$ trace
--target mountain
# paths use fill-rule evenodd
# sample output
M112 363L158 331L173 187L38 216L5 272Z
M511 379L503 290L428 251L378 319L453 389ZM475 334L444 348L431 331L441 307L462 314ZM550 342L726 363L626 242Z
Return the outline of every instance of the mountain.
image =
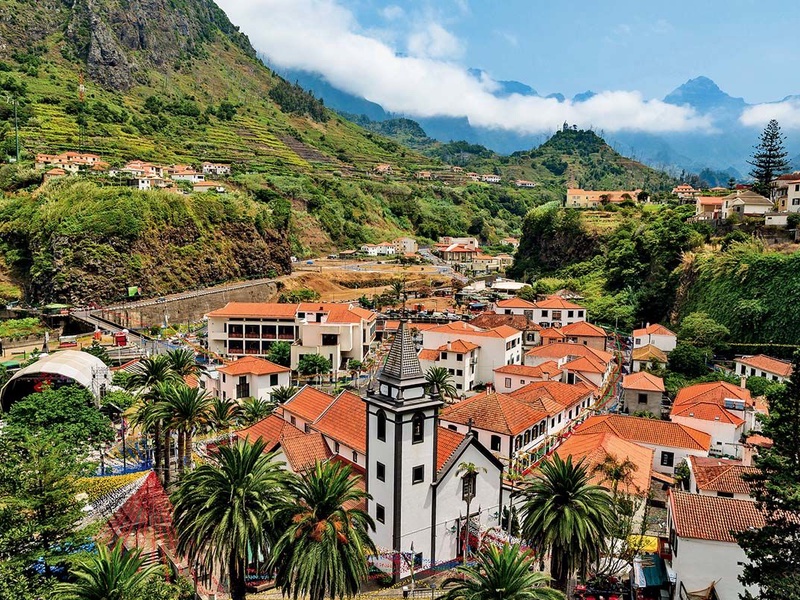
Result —
M664 97L664 102L675 105L688 105L702 113L716 112L725 109L737 111L737 117L747 105L743 98L734 98L724 92L711 79L701 76L688 81L677 88Z

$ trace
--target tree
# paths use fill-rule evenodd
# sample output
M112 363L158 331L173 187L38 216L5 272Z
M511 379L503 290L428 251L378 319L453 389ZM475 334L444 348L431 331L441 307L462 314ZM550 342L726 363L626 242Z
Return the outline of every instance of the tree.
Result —
M404 297L405 289L405 282L402 280L393 280L390 285L391 294L396 301L400 301Z
M332 365L329 359L319 354L305 354L300 357L297 370L302 375L313 375L326 374L330 372Z
M279 522L287 527L275 544L270 565L276 574L276 584L285 595L292 595L294 600L307 595L312 600L322 600L327 596L331 598L353 597L358 593L368 573L367 556L378 552L367 532L374 529L374 523L364 510L344 506L359 503L370 496L358 488L358 477L352 475L351 466L336 462L317 462L315 466L290 483L288 498L279 511Z
M462 480L462 497L465 501L467 505L466 514L466 525L464 533L463 560L463 564L467 565L467 560L469 545L469 535L471 516L471 503L475 496L476 492L477 476L480 471L486 472L486 468L477 467L473 462L463 462L458 465L456 476L461 476Z
M241 408L242 419L247 426L262 420L270 415L274 410L276 405L274 401L267 400L259 398L250 397L242 401Z
M272 344L268 350L267 359L276 364L286 367L290 367L291 363L291 345L287 342L283 341L279 341Z
M228 432L235 426L237 422L242 416L242 410L239 404L233 400L214 397L208 411L207 420L212 429L218 432Z
M183 378L190 376L198 376L205 371L205 368L196 362L196 358L193 351L185 348L178 348L167 352L166 355L170 368L178 377Z
M273 530L271 523L276 507L284 503L287 474L275 459L275 453L266 453L266 443L259 439L254 442L240 441L228 446L221 446L209 456L209 461L183 477L173 497L174 521L178 541L177 551L189 559L190 564L196 561L210 568L214 566L229 577L230 593L233 600L244 600L246 568L249 556L268 555Z
M715 352L725 348L725 342L730 334L729 329L716 321L703 312L694 312L687 315L682 321L679 333L680 339L702 348L708 348Z
M537 294L535 289L530 285L524 285L517 293L517 297L532 302L536 302L537 298Z
M692 377L700 376L708 372L708 368L706 364L709 352L702 348L696 347L688 343L680 342L673 351L669 354L668 363L670 370Z
M793 377L786 387L770 397L769 416L762 416L762 434L772 440L772 446L760 448L753 462L758 472L744 477L750 482L757 508L762 512L766 523L760 528L755 527L735 535L748 559L739 580L746 586L759 585L758 599L768 600L797 598L800 575L800 562L797 558L797 549L800 542L800 377ZM793 373L800 373L800 352L795 352L793 360ZM755 597L746 592L741 598L748 600Z
M782 383L771 381L764 377L754 376L746 378L746 388L750 391L752 396L755 397L763 396L770 397L774 394L781 392L786 387Z
M451 399L455 397L457 391L453 383L453 377L447 369L443 367L438 367L432 366L425 373L425 379L428 385L429 393L433 394L440 400L444 401L446 397Z
M535 558L530 552L522 550L519 545L505 545L501 547L491 545L485 550L478 553L476 565L462 565L455 568L458 575L447 579L443 582L442 589L447 589L446 593L442 596L442 600L563 600L567 597L561 592L545 586L551 581L545 573L534 571Z
M46 388L41 392L31 394L13 404L6 420L3 434L13 437L23 437L28 434L45 435L57 443L64 443L76 449L96 448L103 444L111 442L116 438L109 419L104 416L95 405L95 398L91 392L77 385L56 388Z
M112 363L111 359L106 348L101 345L97 340L93 340L91 346L82 348L82 351L90 354L100 359L104 364L109 365Z
M98 547L98 553L72 568L69 572L77 581L57 584L54 589L57 598L68 600L139 600L150 580L155 576L159 569L158 565L145 566L139 548L127 553L120 539L111 551L101 543Z
M749 174L755 180L752 190L772 200L775 177L788 169L789 165L787 158L788 154L783 146L785 138L776 119L771 119L760 136L759 142L755 147L752 157L747 162L753 167Z
M195 430L208 423L212 402L205 390L198 388L191 388L184 384L172 385L174 384L158 384L164 387L162 399L157 405L157 417L165 423L167 428L178 432L177 455L178 472L182 475L187 465L191 465L191 454L193 435Z
M272 389L270 396L270 400L274 403L283 404L290 400L298 391L297 387L289 385L290 386L280 386Z
M573 464L571 456L565 462L557 454L540 464L539 471L523 490L524 496L522 534L536 554L543 555L549 553L551 557L551 572L556 588L566 592L568 581L574 572L585 575L587 566L597 560L610 528L611 510L611 498L608 492L601 487L589 483L589 475L582 461Z

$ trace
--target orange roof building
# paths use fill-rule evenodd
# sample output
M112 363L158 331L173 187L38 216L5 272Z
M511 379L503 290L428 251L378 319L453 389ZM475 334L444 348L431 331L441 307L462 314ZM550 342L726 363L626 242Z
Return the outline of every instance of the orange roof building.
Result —
M757 355L734 358L735 374L748 377L753 376L763 377L772 381L783 382L787 381L791 377L792 371L792 366L791 362L777 359L761 354Z
M750 485L743 476L757 474L758 468L747 466L738 461L722 458L690 456L689 465L691 474L690 483L690 491L705 495L722 496L743 499L751 499L752 490Z
M722 542L736 544L736 540L732 532L744 531L750 528L759 528L765 525L764 515L758 511L754 502L722 497L688 493L673 490L670 494L670 515L675 532L679 537Z

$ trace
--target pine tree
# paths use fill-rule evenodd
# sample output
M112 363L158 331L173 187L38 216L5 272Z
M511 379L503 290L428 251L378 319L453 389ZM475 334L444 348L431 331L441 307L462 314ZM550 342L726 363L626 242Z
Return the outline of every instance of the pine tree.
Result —
M789 165L787 158L788 154L785 149L783 143L785 138L776 119L772 119L768 124L760 136L759 141L751 158L748 162L753 168L749 174L754 178L753 191L771 199L774 186L773 179L778 175L787 170Z
M739 533L736 538L749 560L739 578L744 585L758 585L761 591L756 597L765 600L782 600L800 597L800 503L800 351L795 354L793 362L794 376L789 384L769 397L769 416L763 419L763 434L772 440L772 447L761 449L753 461L759 472L745 478L750 481L757 507L763 512L766 522L764 527ZM751 600L754 596L744 593L742 599Z

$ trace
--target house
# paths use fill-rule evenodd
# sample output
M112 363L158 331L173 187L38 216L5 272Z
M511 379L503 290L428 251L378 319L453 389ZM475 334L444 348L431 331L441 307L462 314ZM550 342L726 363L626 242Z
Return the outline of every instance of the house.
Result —
M700 191L693 188L691 185L683 183L679 185L672 189L672 195L677 197L682 200L693 199L699 195Z
M467 172L465 175L468 179L474 182L479 182L480 180L480 176L478 173L472 172Z
M205 181L205 175L186 165L174 165L167 170L171 179L175 181L186 181L194 184L200 182Z
M768 212L764 214L764 223L766 226L777 227L787 227L789 223L788 216L789 218L790 213L786 212Z
M363 361L370 352L370 345L375 340L376 314L353 304L315 303L305 303L295 304L230 302L224 307L208 313L208 342L210 351L225 357L248 355L266 357L272 344L278 341L286 341L292 345L291 368L296 369L300 359L305 354L321 354L330 360L334 372L346 370L349 359Z
M800 212L800 173L796 172L791 175L791 179L787 180L783 180L779 177L777 192L776 202L778 210L782 212L795 213Z
M420 171L415 173L415 178L419 180L430 180L434 177L433 176L431 171Z
M774 210L774 202L750 190L737 190L737 191L723 198L722 215L723 219L731 218L734 214L741 217L748 216L761 216Z
M624 376L622 383L622 410L627 413L646 411L657 417L661 416L663 402L665 394L665 388L663 379L645 371L641 371Z
M594 403L596 389L582 385L573 385L557 381L531 382L530 383L510 393L511 397L526 403L543 412L547 413L549 419L546 425L546 434L552 436L570 428L584 419L587 415L589 407Z
M393 172L393 167L389 164L378 164L373 168L373 172L380 175L391 175Z
M159 177L151 176L132 176L128 181L128 186L142 191L146 191L165 187L166 183L165 180Z
M408 255L409 254L414 254L418 252L418 243L413 238L407 237L395 238L392 243L396 254Z
M515 186L519 188L526 188L530 189L535 188L536 184L535 182L519 179L518 178L515 182Z
M500 314L489 312L484 312L471 320L469 324L484 329L493 329L502 325L509 326L522 332L523 346L527 348L538 346L541 342L540 333L542 332L542 328L525 315L504 313Z
M552 328L545 330L542 334L544 344L544 332L554 333L558 332L559 336L555 336L550 340L584 345L599 350L605 351L606 348L607 334L605 330L597 326L584 321L577 321L564 326L560 328Z
M385 242L378 244L365 244L360 247L360 250L369 256L387 256L396 254L396 249L394 243Z
M631 354L632 366L632 371L637 372L649 369L656 369L665 367L668 361L667 354L657 347L651 344L646 345L638 348L634 348Z
M473 363L464 362L463 371L469 370L474 384L491 383L494 379L494 369L504 365L521 363L523 348L521 331L505 325L489 329L483 329L463 321L455 321L422 330L423 348L438 349L450 342L452 344L460 340L479 346L480 350L473 350L471 357L475 359Z
M410 574L414 565L434 565L452 560L462 553L462 540L477 550L483 531L501 524L503 508L501 501L503 465L473 432L463 434L439 425L443 402L426 394L426 382L415 352L409 331L401 324L375 386L366 394L366 488L372 497L368 502L368 514L375 523L375 531L370 536L382 554L370 560L378 568L392 575L395 582ZM480 474L473 476L461 474L458 466L463 463L473 463ZM413 545L413 563L403 560Z
M763 515L752 501L687 493L672 490L669 497L667 522L672 553L670 568L677 574L675 598L703 597L708 598L716 597L722 600L735 600L746 591L758 597L758 589L754 586L745 588L738 579L748 558L736 541L733 533L764 526L765 522ZM715 595L711 595L712 588Z
M274 387L290 386L291 369L254 356L246 356L216 369L216 377L205 374L201 375L201 386L208 390L214 397L223 399L238 400L252 397L268 400Z
M633 349L642 348L648 345L652 345L667 354L676 348L677 342L677 334L663 326L658 324L648 324L644 328L636 329L632 331L633 343Z
M678 423L649 418L610 414L591 416L574 430L573 435L600 433L611 433L621 438L635 443L654 451L652 466L652 470L669 475L673 475L677 466L690 457L707 457L712 442L709 434Z
M51 180L59 179L67 176L67 172L61 168L54 168L47 171L43 176L43 180L45 183Z
M447 369L451 376L458 395L471 390L476 382L476 366L479 362L480 345L460 339L449 341L435 349L422 349L419 353L419 360L425 372L431 367L439 367Z
M722 218L722 210L724 202L724 198L716 196L696 196L696 206L695 219L700 220L714 220Z
M583 381L597 387L603 387L609 380L610 375L614 371L616 364L613 354L579 344L556 342L531 349L524 354L524 365L537 366L549 361L555 361L564 373L563 379L567 383L573 383Z
M72 173L75 173L81 170L104 171L110 166L97 155L94 154L70 151L55 155L52 155L40 153L35 156L35 169L45 169L49 167L59 168Z
M476 274L486 274L499 271L501 268L500 260L496 257L478 252L472 259L468 266Z
M439 254L443 261L461 263L472 263L474 259L479 253L477 246L455 243L446 247L439 249Z
M121 173L126 173L133 177L164 178L167 171L165 167L146 162L136 160L128 162L118 171Z
M202 172L207 175L216 175L220 176L225 175L230 175L231 171L231 168L229 164L225 164L206 162L202 162Z
M536 303L517 297L511 298L498 300L493 303L491 307L495 314L524 316L525 318L533 320Z
M519 239L512 237L506 237L502 239L501 239L500 243L504 245L508 245L513 247L514 249L518 248L520 243Z
M451 171L455 173L463 173L463 167L457 166L451 166Z
M480 243L477 237L463 237L443 236L438 239L437 246L444 246L444 247L456 244L468 246L472 246L475 248L480 248Z
M540 300L534 303L533 312L533 320L542 327L560 327L588 319L588 314L585 308L556 295L552 295L542 300Z
M536 366L520 365L505 365L494 369L494 389L504 393L509 393L521 388L530 383L534 382L556 380L560 380L562 376L562 370L555 361L549 361Z
M571 208L595 208L605 203L618 204L627 201L637 201L641 190L623 191L603 191L585 190L578 188L569 188L567 191L565 206Z
M193 192L206 193L212 191L219 193L225 193L227 189L225 185L219 182L211 181L200 181L193 183Z
M791 362L774 358L761 354L758 355L738 357L734 359L734 370L735 374L747 377L757 376L781 383L788 381L792 374L792 366Z
M711 454L717 456L727 455L737 458L742 456L742 437L755 428L756 422L755 413L765 412L763 408L755 404L748 389L725 382L710 382L689 386L680 390L673 403L670 414L670 420L708 433L712 439Z
M490 174L482 174L480 177L480 181L488 183L493 183L495 184L500 183L501 179L500 175Z
M688 462L690 474L689 491L702 495L715 496L745 500L752 500L752 491L750 483L742 476L758 474L758 469L751 466L745 466L742 462L722 458L690 456Z

